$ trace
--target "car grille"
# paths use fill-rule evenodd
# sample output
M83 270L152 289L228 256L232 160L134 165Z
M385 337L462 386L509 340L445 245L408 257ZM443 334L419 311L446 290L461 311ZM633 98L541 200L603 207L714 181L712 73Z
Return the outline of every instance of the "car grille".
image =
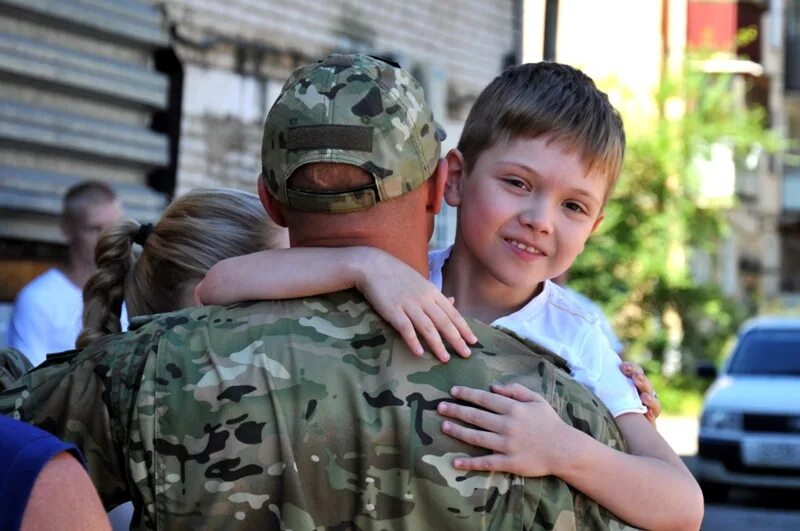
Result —
M743 417L743 429L747 432L791 433L795 433L800 434L800 415L771 415L745 414Z
M740 443L735 441L701 438L698 445L698 455L701 457L722 462L726 469L732 472L780 477L798 477L798 469L745 466L742 461L741 456Z
M727 441L711 439L706 439L700 438L698 448L698 455L703 457L721 461L729 468L741 468L742 464L740 454L740 445L738 441Z

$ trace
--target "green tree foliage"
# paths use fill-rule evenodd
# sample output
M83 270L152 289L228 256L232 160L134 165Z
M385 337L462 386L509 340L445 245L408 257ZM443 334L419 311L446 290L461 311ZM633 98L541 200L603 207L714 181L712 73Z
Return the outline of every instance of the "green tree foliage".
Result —
M729 75L705 74L691 68L689 60L678 75L665 76L654 97L655 119L644 121L642 112L624 116L628 138L625 165L616 190L607 207L605 220L571 270L570 282L574 287L602 304L627 347L627 357L659 369L669 350L677 354L686 377L698 360L718 360L745 314L742 306L724 296L716 286L698 284L693 278L687 259L693 250L700 249L713 254L727 228L724 208L701 200L696 160L709 157L712 146L723 144L733 151L737 162L741 162L755 149L769 151L779 148L779 143L765 128L765 112L762 108L744 107L734 88L736 81Z

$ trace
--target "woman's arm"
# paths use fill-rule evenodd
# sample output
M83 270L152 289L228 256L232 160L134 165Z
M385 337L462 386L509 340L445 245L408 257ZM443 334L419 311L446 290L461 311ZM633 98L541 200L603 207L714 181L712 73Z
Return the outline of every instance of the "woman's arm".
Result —
M628 414L618 417L617 422L629 443L632 454L627 454L613 449L563 422L549 404L538 394L518 384L507 386L492 386L493 393L462 387L453 387L452 396L479 406L484 409L444 402L439 405L438 413L480 428L475 429L446 421L441 425L444 432L462 441L492 450L495 454L474 458L459 458L454 461L455 468L466 470L497 470L533 477L552 474L559 477L632 525L649 529L699 529L703 514L703 498L699 486L682 462L642 414Z
M299 248L270 250L225 260L213 266L195 289L195 303L200 304L227 304L249 300L296 298L355 288L363 294L378 313L397 330L414 353L420 356L424 351L417 334L421 335L437 358L446 362L449 358L443 339L462 356L468 356L470 351L467 344L477 341L469 327L450 301L432 284L412 268L385 252L369 247L345 248Z
M97 493L88 475L79 462L65 451L54 458L42 469L35 482L25 509L20 529L24 531L100 531L111 530L110 524Z

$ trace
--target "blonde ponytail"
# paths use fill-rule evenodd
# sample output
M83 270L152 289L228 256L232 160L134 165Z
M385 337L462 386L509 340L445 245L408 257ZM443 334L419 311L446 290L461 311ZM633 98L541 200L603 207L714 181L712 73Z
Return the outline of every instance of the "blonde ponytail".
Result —
M105 335L120 332L119 317L124 299L129 317L173 311L191 304L193 288L214 264L227 258L285 245L288 240L285 230L270 221L257 195L231 189L198 189L175 199L152 229L131 221L114 226L101 236L96 249L97 270L87 283L84 292L84 329L77 342L79 349ZM143 247L137 258L132 246L134 239Z
M120 332L120 317L125 294L124 289L127 277L135 262L132 237L139 229L139 224L133 221L126 221L109 228L99 239L95 251L96 272L89 278L84 288L83 329L76 342L77 348L82 348L97 339L106 335Z

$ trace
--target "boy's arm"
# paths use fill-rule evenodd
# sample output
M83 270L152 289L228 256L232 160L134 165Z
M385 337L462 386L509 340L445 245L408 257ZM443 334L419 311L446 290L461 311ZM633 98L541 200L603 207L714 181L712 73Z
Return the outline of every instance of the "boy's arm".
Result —
M213 266L195 290L195 302L199 304L228 304L249 300L297 298L354 288L360 290L377 312L398 331L414 353L420 356L424 351L417 334L421 335L438 359L446 361L449 357L442 338L464 357L469 355L468 344L477 341L469 327L450 301L432 284L412 268L383 251L368 247L344 248L299 248L272 250L227 259Z
M562 396L557 406L561 416L538 394L520 385L493 386L493 393L467 388L455 388L453 394L457 399L482 406L483 410L456 404L439 404L439 414L482 428L477 430L449 422L443 423L443 431L460 440L493 450L493 454L484 457L454 460L457 469L506 471L529 477L556 475L631 525L648 529L699 529L703 514L703 497L698 485L682 462L641 413L626 414L617 418L617 424L627 440L632 455L624 452L611 419L603 422L596 409L575 401L575 397L590 396L587 391L577 392L578 382L563 379L561 389L574 392Z
M376 260L377 250L364 247L344 248L302 248L269 250L223 260L212 267L195 289L195 303L225 305L250 300L285 299L311 296L354 288L360 279L364 263Z

